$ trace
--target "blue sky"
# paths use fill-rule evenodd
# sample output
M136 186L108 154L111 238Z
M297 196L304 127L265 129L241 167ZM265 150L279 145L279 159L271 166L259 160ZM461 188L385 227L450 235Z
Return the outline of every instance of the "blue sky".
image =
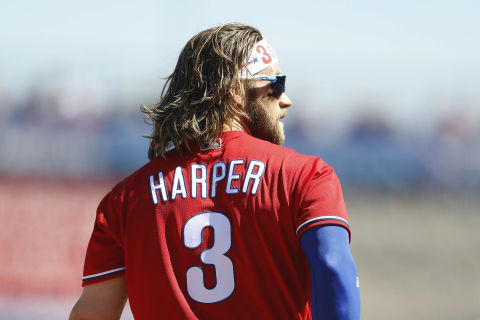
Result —
M40 81L51 74L82 71L102 83L111 98L136 103L150 103L156 99L164 76L172 70L179 52L189 38L201 30L218 24L235 21L251 24L259 28L278 53L283 70L288 74L288 93L303 113L312 116L321 113L334 119L344 119L362 102L388 106L384 111L388 116L405 122L426 118L441 105L449 105L457 100L468 101L469 108L477 113L480 106L480 94L477 88L480 83L480 22L478 18L480 2L474 1L298 1L247 1L228 3L224 1L100 1L86 0L79 2L48 0L41 1L5 1L0 12L0 85L9 89L18 100L35 81Z

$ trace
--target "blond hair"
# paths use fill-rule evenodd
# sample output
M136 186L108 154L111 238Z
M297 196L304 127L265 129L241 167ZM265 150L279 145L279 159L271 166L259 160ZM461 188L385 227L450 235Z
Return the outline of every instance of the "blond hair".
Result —
M262 40L262 35L256 28L246 25L234 23L219 26L200 32L188 41L180 54L176 67L172 74L168 77L162 90L160 102L151 108L141 105L141 111L145 113L153 126L148 154L149 160L159 156L166 158L166 149L171 142L179 151L182 144L191 153L191 143L202 145L214 141L234 117L248 117L244 111L236 105L233 96L245 90L239 76L255 43Z

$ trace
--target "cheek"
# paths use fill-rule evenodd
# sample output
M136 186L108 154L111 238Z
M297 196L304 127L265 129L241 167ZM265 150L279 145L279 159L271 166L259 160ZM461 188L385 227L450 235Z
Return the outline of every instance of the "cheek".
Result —
M280 115L280 109L278 106L278 105L277 101L269 101L266 106L267 106L268 110L270 114L274 119L278 120L278 119Z

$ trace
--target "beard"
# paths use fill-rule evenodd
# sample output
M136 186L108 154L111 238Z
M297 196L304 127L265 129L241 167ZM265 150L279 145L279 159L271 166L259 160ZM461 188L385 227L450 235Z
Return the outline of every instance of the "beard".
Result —
M280 122L280 116L274 117L271 113L267 106L259 99L251 99L247 107L247 113L250 119L249 122L249 128L253 136L260 139L265 140L278 145L283 145L285 138L282 124Z

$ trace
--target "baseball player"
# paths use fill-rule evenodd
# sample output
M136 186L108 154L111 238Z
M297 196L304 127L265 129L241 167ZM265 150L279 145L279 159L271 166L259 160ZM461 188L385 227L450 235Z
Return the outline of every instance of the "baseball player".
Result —
M148 163L114 187L99 204L93 232L87 250L84 268L83 293L71 313L70 319L119 319L128 296L133 316L138 319L360 319L360 303L357 272L350 248L350 229L340 184L332 168L319 158L300 154L281 145L285 139L282 121L292 103L285 92L286 75L282 72L277 54L256 28L239 24L227 24L200 32L187 42L181 53L174 71L167 80L159 103L151 108L141 107L153 124Z

